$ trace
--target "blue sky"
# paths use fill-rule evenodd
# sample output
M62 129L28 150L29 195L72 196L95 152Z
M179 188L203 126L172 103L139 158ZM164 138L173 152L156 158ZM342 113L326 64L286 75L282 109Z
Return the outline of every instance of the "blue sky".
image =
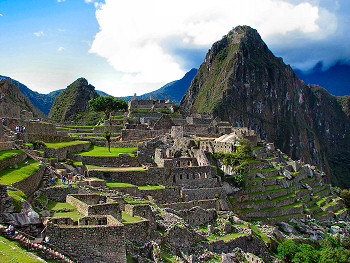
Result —
M339 60L347 62L350 58L349 17L350 1L346 0L218 0L214 1L202 0L179 0L175 1L159 0L29 0L0 0L0 75L10 76L26 85L32 90L44 93L64 88L79 77L85 77L95 88L116 96L142 94L158 88L167 83L180 78L193 67L198 68L203 61L206 53L213 43L218 40L232 28L238 25L249 25L256 28L275 55L282 57L287 64L306 70L311 68L319 61L323 61L326 66L330 66Z

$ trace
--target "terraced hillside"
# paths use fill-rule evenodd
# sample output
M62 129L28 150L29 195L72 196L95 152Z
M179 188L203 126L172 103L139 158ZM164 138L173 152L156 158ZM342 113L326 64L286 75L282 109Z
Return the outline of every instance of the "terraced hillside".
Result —
M235 210L244 218L254 221L267 221L274 222L285 221L294 218L305 218L309 216L321 221L334 218L342 218L345 211L343 200L335 195L332 191L330 185L323 183L323 174L314 167L299 161L293 161L279 151L270 151L266 144L253 148L253 153L257 159L250 161L248 171L245 175L246 181L246 187L229 197Z

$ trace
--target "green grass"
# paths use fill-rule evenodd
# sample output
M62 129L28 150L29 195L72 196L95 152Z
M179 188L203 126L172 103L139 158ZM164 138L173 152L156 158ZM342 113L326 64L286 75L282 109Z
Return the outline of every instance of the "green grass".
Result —
M19 150L4 150L0 151L0 162L9 159L13 158L14 155L23 155L24 153L23 151Z
M161 185L141 185L143 186L138 186L138 189L141 190L150 190L161 189L165 189L165 187Z
M134 157L135 155L131 153L136 150L137 150L137 147L125 148L110 148L111 152L108 152L108 147L102 147L93 145L93 146L90 147L88 152L84 152L80 153L79 154L83 156L117 156L121 153L127 153L131 156Z
M51 212L51 216L54 217L70 217L74 220L76 221L77 220L80 218L84 217L84 215L78 212L76 208L68 203L63 203L57 202L50 200L48 204L48 208ZM71 211L64 212L60 212L57 210L61 210L64 209L69 210Z
M125 197L124 199L127 203L132 204L148 203L150 202L147 200L134 200L130 197Z
M51 148L58 149L73 145L84 144L90 144L90 142L88 141L70 141L68 142L49 143L45 143L48 148Z
M122 223L132 223L144 221L145 220L139 217L134 217L124 212L122 212Z
M1 236L0 237L0 262L15 262L26 263L30 263L45 262L42 260L37 256L27 251L23 248L16 242L15 241L11 241Z
M247 234L243 233L229 233L231 234L227 234L224 236L212 235L208 237L208 239L213 241L218 240L229 241L233 239L237 238L241 236L245 236Z
M135 187L136 185L131 184L127 183L113 182L109 182L108 184L107 182L107 187Z
M38 166L40 163L31 159L27 159L21 163L18 164L18 168L16 169L8 167L1 171L0 172L0 184L2 184L11 185L11 184L22 180L33 174L35 172L39 170ZM30 165L25 165L24 162L28 160L29 164Z

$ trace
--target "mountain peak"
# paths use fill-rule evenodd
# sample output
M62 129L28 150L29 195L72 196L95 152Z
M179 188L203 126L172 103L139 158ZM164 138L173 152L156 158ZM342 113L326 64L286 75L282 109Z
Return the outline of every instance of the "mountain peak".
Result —
M220 40L213 44L181 102L182 106L187 109L194 109L200 113L210 113L234 124L240 127L246 126L253 130L258 131L264 140L276 142L277 147L292 157L317 165L331 174L329 164L335 156L336 151L343 149L343 145L349 144L350 137L346 135L350 127L347 117L335 97L328 94L325 90L315 87L309 87L299 79L289 65L284 64L282 59L274 56L255 29L247 26L240 26L233 29Z

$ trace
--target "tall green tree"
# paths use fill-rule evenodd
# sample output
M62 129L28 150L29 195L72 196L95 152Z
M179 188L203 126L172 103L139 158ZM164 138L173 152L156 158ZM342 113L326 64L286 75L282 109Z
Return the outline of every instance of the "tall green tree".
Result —
M103 112L105 115L105 119L109 121L110 127L108 133L106 130L105 135L105 137L108 143L108 150L110 153L111 133L111 127L112 123L110 118L110 114L114 111L124 110L125 112L128 108L128 107L127 103L123 100L114 98L113 96L101 96L94 99L89 100L89 104L91 105L91 109L94 111L99 112Z

